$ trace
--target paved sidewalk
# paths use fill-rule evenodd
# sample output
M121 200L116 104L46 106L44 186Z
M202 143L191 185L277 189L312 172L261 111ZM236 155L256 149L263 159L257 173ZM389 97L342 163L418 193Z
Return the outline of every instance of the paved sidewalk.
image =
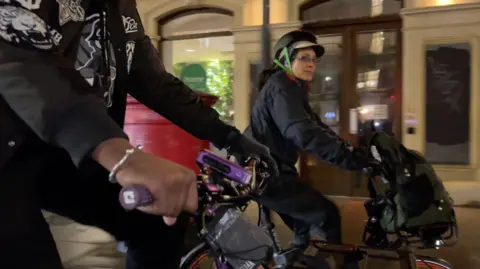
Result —
M51 217L49 220L55 238L66 269L85 269L89 268L94 269L119 269L123 268L123 260L122 255L117 252L115 243L109 235L97 229L82 226L59 217ZM480 230L476 227L480 221L480 209L460 207L456 209L460 233L460 239L458 243L455 247L443 249L436 251L428 251L427 254L445 259L452 263L458 269L480 269ZM363 206L363 200L359 199L336 199L337 204L340 206L343 218L343 229L345 236L346 243L360 243L364 222L366 218ZM277 230L282 242L287 243L291 235L290 231L282 223L277 216L273 216L277 224ZM256 206L252 205L247 214L255 219L257 214Z

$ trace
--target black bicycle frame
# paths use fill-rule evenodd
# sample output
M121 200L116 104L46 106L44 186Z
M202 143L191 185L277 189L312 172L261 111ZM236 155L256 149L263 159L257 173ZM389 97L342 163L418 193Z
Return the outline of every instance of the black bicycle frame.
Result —
M280 242L278 235L275 229L275 225L272 220L270 210L264 206L259 204L259 216L258 225L266 230L269 236L272 238L274 251L273 258L276 265L275 268L284 268L291 264L289 264L297 253L303 250L295 248L283 249ZM359 251L366 257L370 256L367 252L368 247L363 247L358 246L329 244L325 243L321 246L314 243L314 246L319 250L334 253L345 253L355 251ZM398 261L399 259L401 269L417 269L416 257L412 249L404 248L395 250L398 255Z

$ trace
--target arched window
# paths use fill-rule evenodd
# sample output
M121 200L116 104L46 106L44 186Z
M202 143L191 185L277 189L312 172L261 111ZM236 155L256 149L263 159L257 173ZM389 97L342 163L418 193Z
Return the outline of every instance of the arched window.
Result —
M219 100L214 107L224 121L233 124L234 115L232 91L233 85L233 70L234 48L233 35L231 31L234 22L233 13L222 9L212 8L198 8L171 15L159 21L159 35L161 39L162 58L165 64L166 69L178 77L193 90L202 91L218 96Z
M179 37L183 37L182 39L192 38L188 35L197 35L201 34L205 36L219 35L219 33L223 35L231 35L230 31L233 25L233 15L227 11L212 9L203 9L201 10L195 9L195 13L187 11L175 16L171 16L160 21L159 34L163 39L178 39Z
M313 0L304 4L300 9L300 16L303 21L327 21L334 20L353 19L369 17L374 17L384 15L398 14L402 5L402 1L396 0L317 0Z

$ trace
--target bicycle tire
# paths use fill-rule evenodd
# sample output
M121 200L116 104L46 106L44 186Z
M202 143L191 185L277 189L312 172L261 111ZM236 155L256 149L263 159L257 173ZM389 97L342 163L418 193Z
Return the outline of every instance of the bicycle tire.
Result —
M180 265L180 269L191 269L196 268L196 264L197 265L206 258L208 257L208 253L209 249L207 245L205 243L201 243L195 247L183 257L182 258Z
M180 269L197 269L197 265L198 265L203 261L208 258L209 253L209 247L205 243L201 243L194 248L187 254L183 257L180 265ZM444 260L427 256L417 255L416 259L417 269L454 269L453 265ZM256 269L269 269L263 266L260 266Z
M420 269L454 269L453 265L444 260L427 256L418 255L416 256L416 260L417 268Z
M209 257L209 248L205 243L201 243L194 248L187 254L183 257L180 265L180 269L197 269L199 264L205 260ZM255 269L270 269L268 268L263 266L259 266Z

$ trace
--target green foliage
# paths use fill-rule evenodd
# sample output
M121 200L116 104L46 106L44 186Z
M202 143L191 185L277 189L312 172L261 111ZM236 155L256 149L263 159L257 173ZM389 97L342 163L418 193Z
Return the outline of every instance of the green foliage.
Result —
M176 77L180 77L181 73L183 69L187 64L188 63L177 63L173 65L173 73Z
M222 120L233 125L233 98L232 94L233 80L233 65L232 61L225 61L214 60L206 62L199 62L205 68L207 76L207 92L220 98L214 107L220 115ZM178 63L173 66L173 72L175 76L180 77L182 70L188 63Z

